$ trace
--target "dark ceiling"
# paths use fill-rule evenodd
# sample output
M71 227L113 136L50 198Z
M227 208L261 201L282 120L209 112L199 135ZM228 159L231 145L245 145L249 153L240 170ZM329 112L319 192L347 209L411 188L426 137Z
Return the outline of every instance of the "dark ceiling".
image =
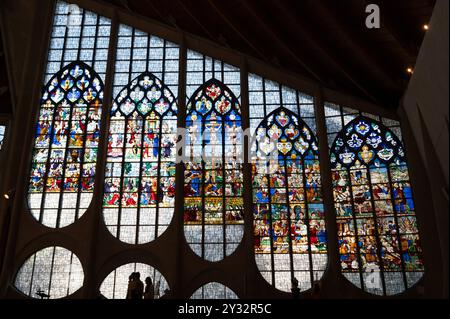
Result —
M0 33L0 114L10 114L12 110L11 99L11 93L9 89L9 85L8 80L6 64L2 35Z
M126 10L203 37L260 59L274 66L291 71L318 81L328 87L364 98L390 108L396 108L408 82L409 76L405 69L414 66L425 31L423 25L429 22L436 0L272 0L112 0L107 2L112 3ZM364 25L368 14L364 11L369 3L379 4L381 14L381 29L369 29Z
M168 25L205 38L260 59L271 65L315 80L330 88L366 99L389 108L396 108L408 82L409 76L405 69L414 66L424 34L423 25L429 22L435 2L434 0L271 0L100 0L136 14L156 20ZM0 95L1 113L11 113L11 97L8 85L5 58L0 40ZM365 8L370 2L380 5L382 27L378 29L366 29L365 22L367 15Z

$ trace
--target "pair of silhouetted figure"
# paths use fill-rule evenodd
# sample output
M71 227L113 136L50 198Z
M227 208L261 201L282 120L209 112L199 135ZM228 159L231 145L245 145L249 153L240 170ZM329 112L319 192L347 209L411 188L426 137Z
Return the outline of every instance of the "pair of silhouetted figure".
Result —
M154 299L154 288L151 277L147 277L145 280L146 285L144 290L144 285L140 278L140 272L133 272L129 277L128 287L126 299Z
M317 281L316 280L313 284L312 290L311 291L311 295L308 297L311 299L320 299L321 289L320 283ZM300 297L300 288L298 288L298 284L299 284L298 280L294 277L292 280L292 286L291 290L293 299L299 299Z

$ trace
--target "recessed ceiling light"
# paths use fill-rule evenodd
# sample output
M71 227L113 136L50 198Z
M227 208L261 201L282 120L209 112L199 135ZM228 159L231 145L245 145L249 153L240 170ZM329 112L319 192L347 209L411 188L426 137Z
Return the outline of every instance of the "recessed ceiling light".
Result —
M423 29L427 31L428 29L429 31L429 25L425 24L424 26L423 24Z

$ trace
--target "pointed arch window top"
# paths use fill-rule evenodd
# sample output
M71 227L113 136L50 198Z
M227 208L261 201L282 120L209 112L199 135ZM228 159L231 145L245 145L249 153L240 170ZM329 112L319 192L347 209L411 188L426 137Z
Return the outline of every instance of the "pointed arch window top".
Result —
M306 123L300 119L291 111L281 106L267 116L256 129L256 144L258 155L269 155L276 148L280 157L289 157L294 159L298 157L304 157L308 155L318 155L318 148L316 138Z
M202 86L198 88L189 102L188 107L188 112L198 112L201 116L211 113L217 113L223 115L229 115L231 120L235 120L241 113L239 101L227 86L223 83L216 79L211 79L202 85Z
M397 163L401 163L405 161L405 155L402 144L396 135L382 124L372 119L363 116L359 116L347 124L342 131L338 135L332 145L331 150L331 157L332 169L339 166L350 167L356 164L368 166L374 165L379 166L386 164Z
M118 111L125 116L131 115L135 110L143 116L147 116L150 112L155 111L161 116L168 114L173 115L177 113L177 106L175 96L168 87L163 84L161 80L151 73L146 71L130 82L118 95L114 101L111 114L116 115Z
M74 61L53 76L44 89L41 101L47 105L62 103L69 106L69 103L84 104L103 100L103 83L99 76L93 71L92 71L90 66L81 61Z

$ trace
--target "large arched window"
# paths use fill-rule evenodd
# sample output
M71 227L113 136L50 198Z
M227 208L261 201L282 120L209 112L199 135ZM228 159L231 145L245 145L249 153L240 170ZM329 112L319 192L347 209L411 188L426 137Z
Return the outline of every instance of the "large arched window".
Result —
M81 217L90 204L93 194L98 145L100 133L100 121L103 98L103 82L93 69L81 61L75 61L65 67L52 77L44 89L41 101L41 105L36 130L31 171L28 192L28 202L33 216L41 223L49 227L65 227Z
M280 107L268 115L256 129L255 153L253 159L254 247L256 263L263 277L277 289L289 292L295 279L299 281L299 286L304 289L311 288L314 278L315 271L323 272L322 255L327 253L326 234L321 186L321 181L317 141L310 128L290 110Z
M167 227L173 217L175 190L175 155L177 121L176 114L176 101L170 89L165 86L152 73L144 72L119 93L114 102L111 112L111 119L108 139L106 172L105 179L103 206L104 219L108 229L111 233L122 241L133 244L140 244L150 242L160 235Z
M174 209L175 183L175 151L177 119L176 95L178 90L179 47L175 44L121 23L118 28L117 50L113 88L115 98L111 111L107 150L107 158L103 204L104 221L109 231L121 241L131 244L144 244L152 241L164 232L172 220Z
M36 252L25 261L17 273L15 278L14 285L20 292L30 297L40 299L56 299L65 297L71 295L82 287L84 278L84 271L79 259L74 253L62 247L56 246L48 247Z
M34 143L28 191L28 202L31 213L42 224L49 227L60 228L71 224L82 216L90 204L93 192L100 128L101 109L103 101L103 82L105 78L111 25L110 19L103 17L74 5L57 0L56 5L44 79L45 84L41 98Z
M196 254L209 261L218 261L233 253L241 241L243 232L242 161L242 127L240 106L237 99L227 86L215 79L211 79L197 89L189 102L186 120L186 147L185 154L188 160L185 164L184 207L184 229L185 237L189 245Z
M421 253L421 246L414 209L414 205L405 153L401 141L392 131L379 122L364 116L358 116L347 123L331 145L331 159L335 207L338 229L340 262L343 275L357 286L370 293L381 295L392 295L402 292L416 283L421 277L424 271Z

